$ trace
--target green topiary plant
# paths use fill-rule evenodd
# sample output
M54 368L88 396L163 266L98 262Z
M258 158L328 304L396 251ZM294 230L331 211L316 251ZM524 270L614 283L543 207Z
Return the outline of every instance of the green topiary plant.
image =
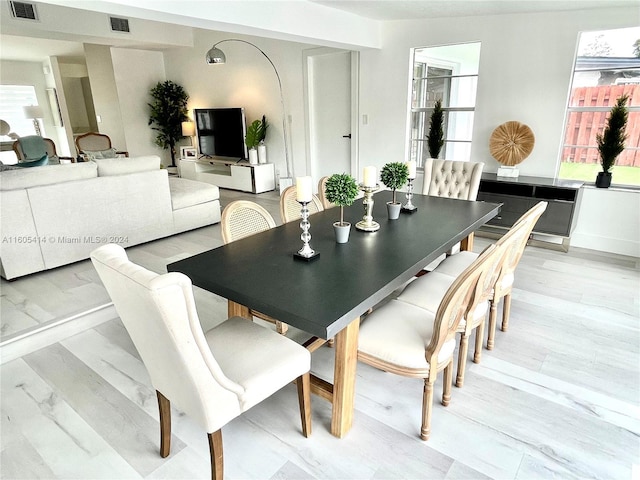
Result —
M400 188L406 184L408 180L409 171L406 163L400 162L391 162L384 165L381 171L380 178L383 184L392 190L393 194L393 199L392 203L396 204L396 189Z
M429 154L431 158L437 159L444 144L443 117L442 103L441 100L436 100L432 114L430 118L430 125L429 132L426 137L427 141Z
M325 195L328 201L340 207L340 225L345 225L343 213L343 207L352 205L358 194L358 187L354 178L347 174L334 174L327 179L325 186Z
M187 104L189 96L181 86L171 81L159 82L150 91L153 101L148 104L151 110L148 125L153 125L152 129L158 132L155 143L163 149L170 149L171 157L171 166L175 166L175 146L178 141L183 138L181 126L182 122L188 120L188 115Z
M626 106L629 96L626 94L619 97L611 110L602 134L596 134L596 138L602 167L604 173L608 173L615 163L616 159L624 150L627 137L625 130L628 118L628 110Z

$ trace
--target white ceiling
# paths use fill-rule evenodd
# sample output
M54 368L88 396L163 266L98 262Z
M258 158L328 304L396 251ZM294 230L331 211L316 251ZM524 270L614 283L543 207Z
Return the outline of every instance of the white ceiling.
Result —
M501 14L580 10L599 8L611 8L638 5L638 0L308 0L314 3L341 10L360 16L378 20L402 20L422 18L433 18L459 16L492 15Z

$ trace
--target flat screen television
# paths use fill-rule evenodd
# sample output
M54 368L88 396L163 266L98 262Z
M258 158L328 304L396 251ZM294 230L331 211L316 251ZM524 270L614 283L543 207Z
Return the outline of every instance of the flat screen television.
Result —
M209 108L207 109L195 109L196 130L198 141L199 151L201 155L209 157L240 160L248 158L248 152L244 141L246 133L246 120L243 108Z

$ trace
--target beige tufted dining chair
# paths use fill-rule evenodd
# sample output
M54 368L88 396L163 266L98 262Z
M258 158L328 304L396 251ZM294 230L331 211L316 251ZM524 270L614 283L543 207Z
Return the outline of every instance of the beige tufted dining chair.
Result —
M280 209L281 219L283 223L287 223L293 221L301 219L301 206L296 199L296 186L294 185L286 188L282 193L280 200ZM308 204L309 214L317 213L324 210L323 204L315 193L312 197L312 201Z
M223 452L221 428L235 418L293 381L297 383L303 436L311 435L310 390L310 354L305 348L286 338L240 317L229 318L210 330L203 332L195 306L192 284L188 277L176 272L159 275L129 261L123 248L110 243L91 252L91 260L103 283L148 372L158 399L161 440L160 455L164 458L170 454L171 428L171 403L202 426L208 434L212 479L223 479Z
M75 138L75 142L78 155L85 155L89 152L98 152L112 150L112 143L110 137L107 135L94 132L88 132L88 133L80 135ZM127 157L130 155L125 151L113 151L114 155Z
M477 198L484 163L480 162L474 162L443 160L430 158L425 161L422 194L426 195L447 197L475 201Z
M548 202L541 201L520 217L514 224L508 233L498 240L497 245L509 242L509 249L505 254L505 258L500 272L495 281L490 300L490 308L487 349L492 350L494 346L497 317L497 304L504 298L503 306L502 331L507 331L509 322L511 303L511 294L515 278L515 271L523 254L532 231L541 215L545 212ZM472 252L464 251L448 257L431 273L436 273L455 277L476 259L477 255Z
M267 230L276 226L274 219L265 208L253 202L244 200L237 200L229 203L223 211L221 218L221 226L223 242L227 244L254 234ZM250 309L250 314L256 317L269 322L275 324L277 332L284 335L288 329L288 325L272 317L255 310Z
M482 285L482 276L487 274L486 262L490 260L495 251L495 246L491 245L484 251L482 255L459 276L446 291L435 313L412 304L395 299L374 310L361 325L358 338L358 360L386 372L409 377L424 379L422 419L420 436L422 440L429 440L434 386L439 372L444 371L442 403L446 407L450 401L455 337L460 323L469 312L477 308L476 301L478 285Z

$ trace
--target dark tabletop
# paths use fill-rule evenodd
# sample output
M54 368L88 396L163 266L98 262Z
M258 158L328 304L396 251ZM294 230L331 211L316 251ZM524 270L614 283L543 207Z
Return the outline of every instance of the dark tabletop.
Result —
M354 226L364 215L362 200L358 200L350 207L345 207L345 220L352 223L349 243L336 244L332 223L339 220L339 208L333 208L310 216L311 247L321 254L318 259L308 263L294 259L292 254L302 247L300 222L293 222L168 265L168 270L182 272L191 278L193 284L218 295L278 319L290 325L322 338L330 338L356 318L407 281L422 268L496 215L500 208L498 204L415 195L412 202L419 208L415 214L402 214L398 220L388 220L385 202L391 200L391 192L384 191L374 195L374 220L382 225L378 232L368 233L357 230ZM398 193L398 199L405 202L405 193Z

